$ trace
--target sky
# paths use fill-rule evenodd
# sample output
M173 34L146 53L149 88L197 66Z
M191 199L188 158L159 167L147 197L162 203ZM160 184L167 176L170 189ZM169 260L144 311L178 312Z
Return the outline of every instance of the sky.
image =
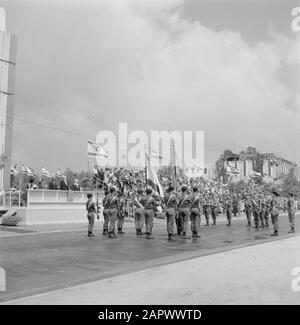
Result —
M129 130L201 130L205 132L205 163L214 163L226 148L237 152L252 145L262 152L274 152L300 165L300 33L292 30L292 9L300 5L300 1L280 0L151 0L81 0L0 0L0 5L6 9L7 30L18 36L13 149L13 163L23 163L37 170L44 167L53 171L70 167L78 171L87 168L86 148L88 139L94 140L100 130L117 130L119 122L128 122Z

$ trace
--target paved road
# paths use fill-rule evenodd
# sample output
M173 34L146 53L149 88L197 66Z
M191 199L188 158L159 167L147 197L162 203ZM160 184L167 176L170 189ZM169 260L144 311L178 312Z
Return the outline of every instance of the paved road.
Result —
M83 226L74 225L73 230L69 224L70 231L34 232L33 228L0 228L0 265L6 270L7 278L7 292L0 292L0 302L89 282L149 268L155 266L168 264L239 247L252 245L274 240L270 235L273 228L256 230L245 226L245 218L234 218L232 227L226 227L225 221L221 221L216 227L201 227L201 239L191 239L187 240L179 239L171 243L167 241L165 222L157 219L154 228L155 240L150 240L140 237L136 237L133 223L126 223L126 234L113 240L100 235L100 229L95 230L98 235L94 238L88 238L85 230L79 230ZM287 216L281 216L280 221L280 237L276 240L293 236L288 234L289 227ZM299 214L296 218L296 229L300 229Z

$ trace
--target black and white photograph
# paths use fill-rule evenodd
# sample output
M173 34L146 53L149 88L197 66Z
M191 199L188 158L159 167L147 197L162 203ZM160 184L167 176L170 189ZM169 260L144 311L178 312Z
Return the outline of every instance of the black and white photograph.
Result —
M218 313L218 307L300 305L300 0L0 0L0 303L14 319L13 305L99 306L87 315L97 321L117 321L127 323L146 320L208 320Z

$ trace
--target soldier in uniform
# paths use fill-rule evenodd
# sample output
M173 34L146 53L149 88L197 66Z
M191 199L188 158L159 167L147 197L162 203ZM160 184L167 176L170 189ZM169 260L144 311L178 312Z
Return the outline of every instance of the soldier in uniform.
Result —
M290 229L289 233L295 233L295 202L292 193L289 193L290 197L288 199L287 204L289 220L291 229Z
M108 235L108 230L109 218L109 214L107 204L107 200L109 195L109 191L107 189L104 194L105 195L102 201L103 207L103 216L104 220L103 227L103 235Z
M265 204L263 195L262 194L259 198L259 203L258 203L260 207L260 211L259 213L261 225L260 227L263 228L265 227L265 223L264 225L265 220L266 206Z
M187 191L188 187L184 184L181 189L181 195L179 199L178 210L179 217L182 228L182 235L184 239L189 239L190 237L186 234L187 232L188 224L190 216L190 212L191 198Z
M216 220L218 212L218 204L219 206L217 195L215 194L212 198L210 202L210 207L212 219L213 221L212 225L215 226L216 226Z
M192 237L195 238L199 238L201 237L198 233L200 226L200 208L201 206L200 201L200 197L198 193L198 188L196 187L193 188L193 193L191 203L191 213L190 217L191 221L191 225Z
M234 217L236 217L238 212L238 200L237 195L234 194L233 196L232 205L232 210Z
M206 194L203 199L202 205L203 209L203 211L206 221L206 225L204 226L209 226L209 209L210 205L209 204L209 200Z
M247 196L245 200L245 211L247 219L248 224L246 225L249 227L251 227L251 220L252 208L252 204L250 196Z
M252 207L254 222L256 230L260 229L259 228L260 209L258 196L255 194L252 199Z
M88 220L88 236L90 237L94 237L93 230L94 221L95 217L96 209L95 204L92 200L93 195L90 193L88 193L87 196L88 199L86 203L87 216Z
M153 224L153 220L156 210L157 205L156 201L152 195L152 188L148 187L146 190L146 195L142 200L142 204L144 207L144 212L146 228L146 238L149 239L155 239L152 235Z
M167 221L168 240L172 241L174 240L173 236L174 226L176 216L177 202L177 197L174 191L174 187L173 185L169 185L168 192L164 199L165 212Z
M264 214L265 222L265 227L269 228L269 217L271 206L270 204L271 200L267 194L266 194L264 199L265 211L265 216Z
M225 200L225 207L226 215L228 223L225 225L230 226L231 226L232 212L232 201L230 197L231 196L227 196Z
M108 237L111 238L116 238L115 229L115 224L117 220L117 216L119 208L119 199L116 192L116 188L115 187L111 187L110 189L110 193L108 196L106 206L108 210L109 219L108 228Z
M133 204L135 208L134 212L135 220L136 235L138 236L143 235L142 230L144 223L144 208L141 202L142 202L143 195L142 197L143 191L140 189L139 189L133 201Z
M271 217L272 223L274 227L274 233L270 235L273 236L278 236L279 226L279 211L280 205L277 197L280 195L276 192L273 192L273 197L271 201Z
M125 234L125 232L123 232L123 227L125 218L124 216L126 205L127 203L125 198L122 194L120 190L117 193L119 201L119 206L117 216L117 224L118 234Z

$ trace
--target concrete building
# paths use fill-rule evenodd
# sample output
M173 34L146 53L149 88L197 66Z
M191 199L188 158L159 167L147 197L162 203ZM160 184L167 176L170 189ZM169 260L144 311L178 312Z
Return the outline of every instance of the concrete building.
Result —
M225 167L228 166L232 167L233 171L235 168L236 172L237 173L234 173L230 174L230 180L234 182L237 182L241 180L247 181L253 176L254 162L252 158L246 155L234 154L232 154L225 159L224 163Z
M272 153L263 154L263 171L262 176L264 181L269 182L273 182L281 179L289 173L292 168L295 170L295 175L299 181L300 179L300 170L298 166L294 163L276 155ZM254 176L255 162L251 155L243 154L233 154L225 158L224 163L225 167L227 166L231 167L232 173L229 173L230 181L236 182L242 180L247 181ZM236 171L236 173L233 172Z
M0 170L0 191L4 189L9 189L10 185L10 176L11 162L12 144L13 126L14 104L14 90L15 80L16 58L16 49L17 41L16 36L6 31L5 20L5 12L3 8L0 8L0 155L2 163Z
M271 182L282 179L282 178L288 174L291 169L295 169L295 175L299 181L299 167L294 163L290 161L278 156L273 153L267 153L263 155L264 159L263 169L264 179L265 180Z

